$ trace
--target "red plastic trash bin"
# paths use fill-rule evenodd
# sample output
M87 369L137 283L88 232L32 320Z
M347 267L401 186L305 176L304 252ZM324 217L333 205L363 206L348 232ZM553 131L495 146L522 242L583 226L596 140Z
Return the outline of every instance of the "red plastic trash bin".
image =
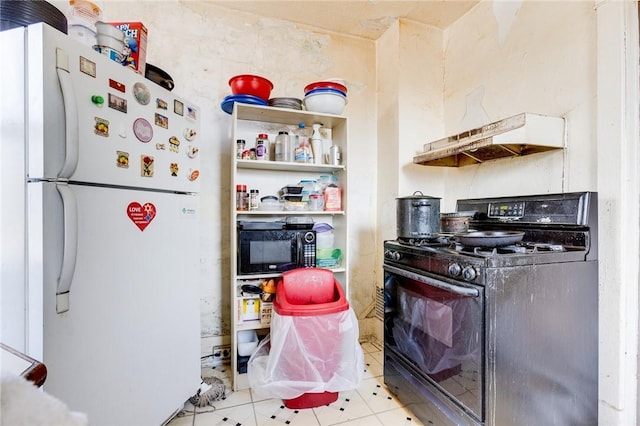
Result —
M320 373L324 380L329 380L334 373L338 363L336 347L340 347L340 342L331 342L335 335L333 331L340 324L332 324L336 321L333 316L329 315L348 310L349 305L341 285L335 278L332 271L319 268L304 268L285 272L277 288L273 308L278 315L293 317L294 327L300 331L301 341L297 342L301 348L293 348L282 356L292 357L285 360L285 368L289 368L292 374L301 365L295 357L302 351L313 354L314 358L318 360L314 366ZM304 393L296 398L283 399L285 407L293 409L311 408L329 404L336 401L338 397L338 392L325 392L318 393ZM326 322L322 323L322 327L318 327L318 321L322 321L322 316L326 316ZM304 377L304 371L300 371L300 375ZM309 317L314 317L313 321L309 321Z

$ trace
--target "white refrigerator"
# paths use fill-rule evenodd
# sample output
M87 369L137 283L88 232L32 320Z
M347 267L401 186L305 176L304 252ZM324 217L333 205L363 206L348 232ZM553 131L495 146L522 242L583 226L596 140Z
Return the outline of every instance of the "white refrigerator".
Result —
M199 241L199 178L200 110L193 104L46 25L38 24L0 32L0 49L3 53L0 87L1 269L1 341L45 363L48 373L43 389L67 404L71 410L85 412L91 425L160 425L175 414L200 386Z

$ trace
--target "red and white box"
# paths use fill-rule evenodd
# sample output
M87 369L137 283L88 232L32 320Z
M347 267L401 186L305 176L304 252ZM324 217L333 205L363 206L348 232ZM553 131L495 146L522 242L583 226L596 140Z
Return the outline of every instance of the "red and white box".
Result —
M138 73L144 76L145 74L147 43L147 29L142 22L109 22L109 24L114 26L125 33L125 53L127 56L122 65L132 68Z

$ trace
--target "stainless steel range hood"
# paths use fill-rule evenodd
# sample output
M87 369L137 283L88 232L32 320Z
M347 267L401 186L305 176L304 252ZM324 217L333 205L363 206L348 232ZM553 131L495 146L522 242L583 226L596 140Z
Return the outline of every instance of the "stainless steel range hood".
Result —
M472 130L431 142L424 145L424 151L413 158L413 163L423 165L457 167L477 164L492 160L509 157L516 157L564 148L564 128L565 122L563 118L547 116L529 113L522 113Z

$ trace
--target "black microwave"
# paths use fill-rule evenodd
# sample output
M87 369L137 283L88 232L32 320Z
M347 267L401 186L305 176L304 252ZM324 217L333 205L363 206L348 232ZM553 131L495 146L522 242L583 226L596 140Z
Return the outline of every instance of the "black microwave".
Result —
M238 229L238 275L273 273L278 273L293 269L316 266L316 232L309 229Z

